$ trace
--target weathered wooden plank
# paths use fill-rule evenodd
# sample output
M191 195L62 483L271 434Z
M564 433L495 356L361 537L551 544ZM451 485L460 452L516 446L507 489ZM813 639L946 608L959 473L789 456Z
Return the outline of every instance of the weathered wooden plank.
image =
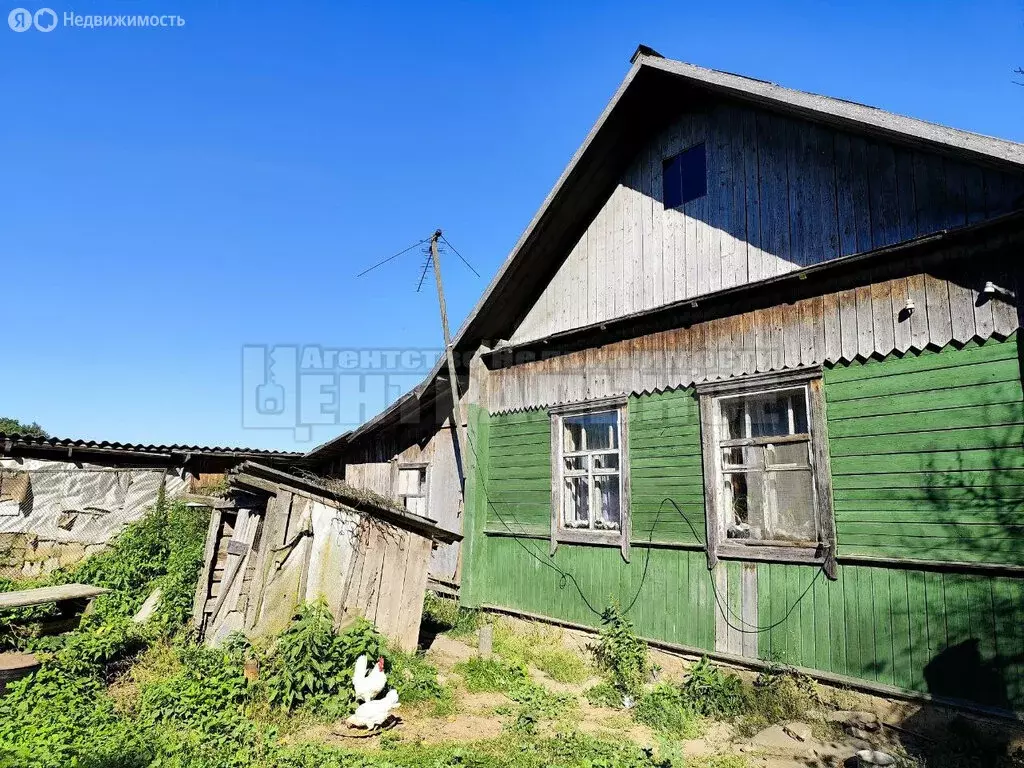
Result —
M899 223L899 240L908 240L916 237L918 232L917 215L914 186L914 160L912 151L902 148L895 148L896 187Z
M758 633L756 629L759 625L758 614L758 565L754 563L743 563L741 580L742 622L745 631L742 636L740 652L745 658L758 658Z
M840 293L831 293L824 296L822 302L822 314L824 345L824 350L822 360L837 361L842 358L842 339L840 319Z
M875 334L873 324L873 311L870 285L855 289L857 313L858 342L857 347L859 356L866 358L870 357L875 348Z
M947 344L952 338L952 327L948 288L946 283L928 273L925 277L925 287L929 336L929 343L939 346Z
M632 165L629 182L627 188L629 203L627 214L627 230L632 276L631 282L632 294L632 306L638 311L646 308L644 301L643 248L643 215L642 210L646 202L642 192L642 183L643 164L638 157Z
M663 251L661 280L663 287L663 303L669 303L683 296L678 290L676 276L676 264L682 261L684 245L681 241L683 214L680 210L664 207L662 214L663 238ZM683 127L681 121L676 121L667 132L666 144L662 152L662 157L666 159L676 155L683 149Z
M801 352L801 324L800 311L796 304L783 304L782 309L784 356L784 363L788 369L800 366Z
M974 337L976 333L975 310L975 294L966 275L958 278L954 276L947 283L947 287L949 300L952 338L957 341L964 342Z
M945 189L944 224L946 228L952 228L964 226L967 221L964 187L964 167L961 163L948 159L943 159L943 167L945 179Z
M769 318L771 365L771 370L781 370L786 366L784 327L784 314L782 306L775 306L768 310Z
M815 147L812 136L803 122L787 121L786 126L787 157L789 186L790 233L790 260L798 267L808 266L816 263L816 253L820 251L813 199L807 182L809 174L814 166Z
M422 607L428 574L427 566L431 547L431 540L410 534L407 540L406 561L407 565L401 587L400 607L394 631L394 637L401 648L408 652L414 651L417 645Z
M740 373L745 374L753 373L757 370L756 355L756 342L754 322L755 318L754 313L745 313L740 318L740 359L738 368Z
M913 302L914 308L909 318L911 333L911 348L919 350L923 349L928 345L929 336L927 308L926 277L922 274L907 277L909 299Z
M372 619L380 632L390 638L396 637L402 622L401 607L404 576L408 566L408 561L405 543L414 534L391 526L382 526L381 531L385 544L379 583Z
M945 186L944 171L941 157L914 152L914 183L918 230L918 234L926 234L941 230L945 224L944 210L945 206Z
M911 346L912 341L911 324L911 316L906 309L909 294L908 281L904 278L897 278L890 281L893 326L894 332L894 343L895 349L901 352L907 351Z
M88 600L106 593L107 589L90 585L77 583L42 587L0 593L0 609L5 610L67 601L82 600Z
M874 249L900 241L900 227L896 169L896 163L893 147L889 144L872 141L868 145L868 166L871 233L871 239Z
M895 348L894 329L894 321L895 313L892 302L890 282L882 280L874 283L871 287L871 296L874 342L874 351L881 355L887 355Z
M193 622L196 629L202 631L205 620L205 609L208 601L211 597L211 587L212 573L222 521L222 509L213 509L207 531L202 564L196 588L193 604Z
M758 148L759 178L759 213L762 247L765 260L762 269L762 279L790 270L788 259L790 251L789 226L788 172L785 137L785 120L760 110L755 117Z
M744 153L744 136L742 116L738 109L731 107L727 111L723 126L728 132L727 150L723 181L726 193L723 198L728 211L722 221L723 239L723 263L729 262L728 275L723 275L723 288L745 284L749 279L747 259L746 193Z
M769 274L765 273L772 265L766 264L766 257L762 247L762 237L760 221L760 196L757 141L756 113L749 109L742 109L740 113L741 133L742 137L741 146L745 190L744 205L746 216L747 274L749 281L753 282L774 275L774 270Z
M816 184L816 193L813 198L816 211L815 222L819 230L816 263L831 260L839 257L839 227L837 209L838 201L836 183L833 131L816 125L813 129L816 146L814 173Z
M645 270L649 270L651 277L651 295L649 306L659 306L665 302L665 288L663 280L665 255L664 250L664 219L663 178L663 160L667 157L666 152L668 141L664 134L652 146L651 162L652 176L653 223L649 262L645 248Z
M834 148L836 167L838 223L840 255L848 255L870 250L871 234L868 181L866 176L867 150L865 140L842 133L837 133L834 140Z
M712 575L715 583L715 589L721 606L716 604L714 613L715 631L715 651L722 653L729 653L729 632L728 619L725 611L722 606L728 605L729 595L729 562L721 562L715 568Z
M820 312L815 311L816 307L813 301L808 298L797 303L796 307L799 313L800 333L800 364L805 366L815 363L815 335L820 326L816 321L816 316L820 319Z
M771 319L768 310L758 309L753 314L754 341L755 347L755 371L764 372L771 370L772 364L772 349L770 323Z

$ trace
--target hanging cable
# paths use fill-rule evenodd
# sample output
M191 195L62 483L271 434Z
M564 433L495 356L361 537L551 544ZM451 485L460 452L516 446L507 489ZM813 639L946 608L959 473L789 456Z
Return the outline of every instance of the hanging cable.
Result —
M381 266L393 260L424 243L429 241L426 239L422 239L402 250L368 268L356 275L356 277L360 277Z
M510 515L519 527L518 531L511 527L492 500L486 481L482 481L488 507L493 510L498 520L520 547L537 562L559 575L559 588L564 589L569 582L577 592L581 600L592 613L603 618L605 612L595 607L574 575L556 565L549 556L545 557L534 547L528 546L520 537L525 531L523 524L515 518L514 512ZM744 634L759 634L770 631L785 623L810 591L825 569L819 568L814 577L781 618L765 626L751 624L735 613L728 605L728 601L723 602L711 570L705 569L718 610L729 628ZM634 595L622 612L626 615L637 602L646 582L653 545L653 536L666 503L671 505L691 530L696 541L702 544L706 550L706 543L680 507L673 499L667 497L662 500L651 527L645 554L645 560L640 582ZM468 443L479 467L480 457L473 437L468 437ZM738 621L743 627L732 623L730 616Z
M441 239L451 251L455 253L462 262L472 271L475 276L479 278L480 274L475 269L466 258L464 258L458 250L442 235Z

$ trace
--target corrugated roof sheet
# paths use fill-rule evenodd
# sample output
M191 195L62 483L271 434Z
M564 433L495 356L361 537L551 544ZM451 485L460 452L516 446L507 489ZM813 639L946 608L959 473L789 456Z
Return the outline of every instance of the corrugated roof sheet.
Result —
M209 454L290 458L297 458L303 456L303 452L269 450L240 447L208 446L175 444L169 445L126 443L54 437L44 437L0 432L0 452L9 451L8 443L21 446L63 448L75 448L89 450L107 450L151 454Z

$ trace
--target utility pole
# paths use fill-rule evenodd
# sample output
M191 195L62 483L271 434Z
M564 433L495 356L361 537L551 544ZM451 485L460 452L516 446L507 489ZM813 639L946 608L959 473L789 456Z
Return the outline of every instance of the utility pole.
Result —
M430 250L438 295L441 320L443 331L452 400L452 418L455 423L458 448L458 464L461 490L464 494L464 468L466 460L466 438L461 414L459 390L453 351L448 322L437 243L443 232L438 228L430 238Z

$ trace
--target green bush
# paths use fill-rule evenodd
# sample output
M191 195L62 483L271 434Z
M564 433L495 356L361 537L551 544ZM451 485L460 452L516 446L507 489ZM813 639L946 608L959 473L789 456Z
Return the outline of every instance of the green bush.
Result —
M636 703L633 712L634 719L661 732L676 738L694 738L700 734L699 718L686 694L681 687L666 683L659 683L650 690L644 692Z
M608 681L603 681L595 685L585 691L584 695L589 703L594 706L598 706L619 709L623 707L623 694Z
M279 636L269 656L269 672L266 683L270 703L289 712L301 705L328 707L331 713L345 712L354 700L352 676L356 659L363 654L373 661L387 653L386 643L369 622L359 619L340 635L334 631L334 619L325 602L321 600L300 606L291 623Z
M603 614L597 644L591 647L598 667L609 676L611 684L621 692L635 696L650 675L651 667L648 656L647 645L635 635L632 624L622 613L618 605L613 603Z
M681 692L695 713L709 717L731 717L741 714L750 704L750 694L740 678L734 674L725 672L720 668L710 663L707 657L703 657L689 670L681 688Z

